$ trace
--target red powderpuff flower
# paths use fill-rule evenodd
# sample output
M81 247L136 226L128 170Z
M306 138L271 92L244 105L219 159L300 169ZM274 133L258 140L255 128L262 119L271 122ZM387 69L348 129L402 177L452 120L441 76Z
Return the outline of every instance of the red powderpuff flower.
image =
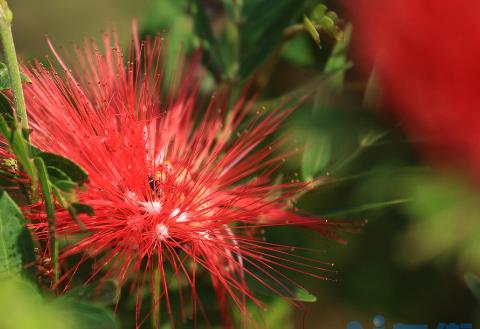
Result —
M248 284L252 280L295 303L292 281L280 270L295 271L323 279L331 264L309 263L309 259L293 255L289 247L266 242L260 232L263 226L300 225L337 238L335 231L344 228L344 224L300 215L290 210L290 199L312 185L304 182L272 183L273 176L287 154L274 155L274 150L282 141L265 142L294 109L280 105L268 113L252 115L254 101L243 96L226 115L226 104L219 98L212 97L203 113L199 98L200 67L199 56L193 56L191 62L178 65L183 69L166 93L162 93L164 43L160 37L144 42L133 41L129 58L126 64L117 41L111 47L111 36L105 35L103 41L105 52L101 53L95 43L85 43L83 50L76 47L71 71L50 44L52 51L63 70L61 76L38 62L24 69L32 82L24 88L32 131L31 142L41 150L58 153L75 161L89 173L88 190L79 192L79 201L93 207L95 215L80 217L86 229L82 229L65 210L58 209L55 216L57 237L68 239L69 244L60 251L62 270L61 280L68 288L80 265L88 259L94 259L94 268L89 280L114 278L122 285L130 281L132 290L137 291L137 324L141 323L140 313L144 286L154 286L155 278L160 281L160 293L155 294L155 304L166 308L173 326L173 314L178 305L172 305L170 287L176 282L186 282L187 288L180 287L180 308L183 318L188 313L205 318L202 300L196 289L201 273L207 273L215 291L225 327L233 327L228 305L237 304L246 324L248 320L247 300L262 305ZM31 227L39 239L48 240L46 216L41 205L35 205L30 215ZM80 260L76 266L69 267L67 260L73 256Z
M465 166L479 179L478 170L480 166L480 99L478 91L480 72L479 56L480 52L480 2L475 0L444 1L430 0L405 1L401 0L358 0L348 2L358 35L358 46L363 64L375 62L385 98L394 112L403 121L409 133L425 142L427 153L433 158L447 163Z

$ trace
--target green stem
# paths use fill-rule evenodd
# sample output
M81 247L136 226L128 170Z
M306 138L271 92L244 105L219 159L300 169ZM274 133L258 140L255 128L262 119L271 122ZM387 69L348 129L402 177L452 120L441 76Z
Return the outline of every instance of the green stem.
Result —
M52 266L54 277L53 283L54 287L58 281L59 277L59 272L58 255L59 251L56 236L56 229L54 213L55 211L55 207L53 199L52 190L48 176L47 169L43 159L37 157L34 161L35 165L37 169L41 186L43 196L45 201L45 205L47 213L48 227L48 231L50 246L50 251L52 262Z
M28 120L25 101L23 92L20 72L19 68L12 34L11 25L13 14L9 8L6 0L0 0L0 37L3 47L5 59L9 74L16 107L17 119L20 123L20 127L24 129L28 129Z
M161 277L160 272L157 268L154 273L153 291L152 300L152 305L153 311L151 318L151 323L152 329L155 329L159 328L160 324L160 315L161 281Z

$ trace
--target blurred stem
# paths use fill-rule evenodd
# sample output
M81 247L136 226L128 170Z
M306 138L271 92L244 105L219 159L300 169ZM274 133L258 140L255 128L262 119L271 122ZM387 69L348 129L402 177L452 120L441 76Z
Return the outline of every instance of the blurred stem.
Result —
M256 85L259 91L265 88L269 81L274 68L279 59L283 49L286 43L291 39L297 35L306 32L305 28L303 24L295 24L291 26L284 29L282 38L276 47L272 50L270 54L265 61L256 71L253 76L253 80L255 85Z
M16 107L17 119L19 121L21 129L28 129L28 121L24 96L22 86L21 77L12 34L11 25L13 17L12 11L9 8L6 0L0 0L0 36L3 47L5 59L9 74Z
M3 48L4 55L9 75L14 98L15 102L16 114L13 118L14 122L12 130L12 136L18 135L23 137L16 139L16 145L11 145L18 159L23 155L25 159L22 163L23 168L26 170L31 180L31 187L24 187L26 192L25 195L28 200L36 201L37 197L37 179L36 174L32 167L31 160L29 157L30 151L24 140L28 140L28 134L24 135L23 130L28 130L28 120L20 73L11 27L13 17L13 13L9 8L6 0L0 0L0 37ZM22 154L19 154L19 149L22 149Z
M160 271L158 268L154 273L153 291L152 302L152 307L153 313L151 317L151 322L152 329L156 329L159 328L160 324L160 296L161 292Z
M350 155L343 159L327 172L331 175L336 173L348 165L350 165L363 151L365 147L361 145L361 146L351 153Z
M285 29L283 33L283 42L285 42L297 35L302 33L306 32L306 30L304 24L295 24L291 26L286 28Z
M322 213L321 212L321 216L328 217L339 217L375 210L397 205L405 203L410 201L410 199L398 199L392 200L387 201L364 204L359 206L346 209L332 210L326 211Z

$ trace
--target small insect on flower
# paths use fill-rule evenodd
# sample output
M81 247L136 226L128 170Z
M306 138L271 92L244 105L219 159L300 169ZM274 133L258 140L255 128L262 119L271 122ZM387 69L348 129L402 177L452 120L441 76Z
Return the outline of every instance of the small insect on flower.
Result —
M262 115L255 115L254 98L242 97L228 110L226 97L213 97L202 106L199 86L201 79L200 55L195 54L179 65L179 71L167 89L164 85L163 66L165 43L160 37L140 43L134 31L130 55L126 64L115 34L103 37L104 53L100 52L96 44L86 42L83 48L75 47L71 70L49 42L50 47L62 70L58 75L51 65L45 66L38 62L23 68L31 81L25 88L26 101L32 129L31 141L39 149L68 157L82 166L89 174L88 188L78 192L80 201L94 208L94 216L79 215L83 226L71 218L68 212L59 207L55 213L56 235L69 243L59 251L62 271L58 285L68 289L80 266L88 260L94 265L88 281L114 279L122 286L129 282L132 291L136 291L137 327L145 320L144 288L151 287L154 302L149 313L159 312L160 304L168 312L172 327L175 322L173 308L181 310L183 319L200 316L207 322L202 297L197 290L201 275L207 277L216 295L225 328L233 327L230 306L237 305L245 324L250 320L247 304L263 305L252 289L252 282L297 304L294 290L298 288L281 270L294 271L322 279L331 271L331 264L313 261L293 253L291 247L266 242L261 234L262 228L270 226L295 225L313 229L327 236L340 239L336 232L348 229L348 224L300 215L289 209L292 198L314 185L307 182L274 183L274 175L289 153L274 153L282 141L266 142L294 109L281 104ZM48 237L46 215L41 204L30 207L30 226L38 239L46 241ZM180 297L180 308L172 302L172 284Z

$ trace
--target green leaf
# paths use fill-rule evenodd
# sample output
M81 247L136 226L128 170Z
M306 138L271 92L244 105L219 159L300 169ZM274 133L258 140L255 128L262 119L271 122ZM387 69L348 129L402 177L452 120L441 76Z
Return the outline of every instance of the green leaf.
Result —
M49 166L47 166L47 173L48 171L49 178L54 185L55 183L55 182L64 180L69 181L71 181L69 176L61 170L55 167Z
M18 274L23 272L25 274L30 273L25 270L25 265L34 261L33 243L29 232L25 225L25 221L23 217L22 213L18 207L8 194L4 191L0 189L0 274Z
M61 171L67 175L73 181L80 185L84 183L88 180L88 175L86 171L79 165L72 161L66 158L56 154L45 152L43 152L37 155L42 158L48 168L53 167ZM58 172L55 173L58 174Z
M202 40L203 50L203 58L204 62L207 66L214 76L220 76L223 72L223 65L220 56L217 40L214 35L211 26L210 21L206 14L203 6L200 0L195 0L193 10L194 26L193 30L198 37Z
M160 31L168 30L168 47L166 47L166 53L164 67L164 81L167 85L171 85L177 75L180 53L191 50L192 37L194 34L192 16L185 13L188 4L186 0L167 1L163 0L150 0L148 3L144 16L140 21L142 22L141 30L143 35L148 33L152 35L156 34Z
M237 16L239 4L236 0L221 0L223 6L228 18L233 21L236 21L238 17Z
M304 16L304 26L307 31L318 46L320 46L320 35L315 26L310 19L306 16Z
M72 203L71 206L75 212L76 215L81 214L86 214L90 216L92 216L94 215L94 211L92 207L88 205L80 203Z
M66 296L80 300L91 302L107 306L112 305L117 303L120 297L121 290L117 282L113 280L108 280L101 283L93 283L80 287L74 289L68 292Z
M466 273L464 277L466 283L469 288L479 303L480 303L480 278L477 276L471 273Z
M310 180L312 179L329 165L332 155L332 137L329 132L325 132L321 135L314 132L309 132L307 136L306 145L302 158L301 169L302 176L304 180Z
M240 37L241 41L242 57L240 63L240 70L239 74L241 78L246 78L254 71L264 63L272 52L280 43L283 37L284 29L300 17L303 11L305 0L294 1L286 0L278 0L273 3L269 0L257 0L245 2L243 13L244 21L240 29L241 33Z
M12 107L6 96L4 94L0 93L0 115L2 115L7 123L11 127L14 120L14 112Z
M77 186L78 185L74 182L70 180L56 180L53 184L58 188L63 191L66 192L70 192L74 191Z
M280 0L273 2L270 0L251 0L243 2L242 15L243 21L241 28L243 38L257 39L268 31L272 31L276 29L282 32L283 28L287 26L293 21L297 19L303 11L305 1L300 1Z
M0 90L4 90L11 89L11 82L7 67L5 63L0 62ZM22 72L21 74L21 78L22 82L30 82L30 81L27 76L25 76Z
M249 269L250 273L245 272L245 278L250 289L255 292L268 296L278 296L280 295L289 299L302 302L315 302L318 298L299 285L287 280L285 280L274 275L268 274L257 269Z
M316 54L313 53L309 36L304 34L299 34L288 41L285 45L283 49L281 54L282 58L296 65L310 67L315 63Z
M391 129L384 130L378 129L369 128L367 131L361 131L359 135L359 146L364 148L375 144L376 143L391 132Z
M327 33L331 36L337 40L341 40L343 34L339 27L339 18L337 14L333 11L329 11L327 7L323 4L319 4L313 11L311 16L312 24L318 29L320 29Z
M30 150L27 145L28 145L20 129L16 128L17 127L10 128L8 123L4 117L5 116L0 115L0 131L7 141L9 145L15 154L17 159L23 167L25 171L33 181L36 181L36 173L34 169L32 161L31 161L29 152Z
M320 4L316 6L312 12L312 19L314 19L316 21L320 20L322 18L327 14L328 8L325 4Z
M350 43L351 38L352 28L351 24L348 24L345 28L342 39L337 42L326 64L324 71L327 74L334 74L329 81L332 86L338 89L343 88L345 76L346 71L354 65L349 61L347 56L348 50Z
M56 309L60 318L65 318L74 320L76 324L76 329L113 329L120 328L119 324L112 312L99 305L91 304L66 297L62 297L56 299L52 304Z

